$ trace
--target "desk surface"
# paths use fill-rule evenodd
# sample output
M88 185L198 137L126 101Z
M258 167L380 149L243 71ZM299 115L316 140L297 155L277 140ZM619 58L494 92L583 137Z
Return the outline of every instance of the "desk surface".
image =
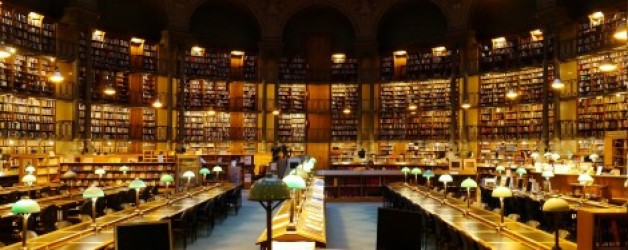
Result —
M140 205L139 208L143 215L136 213L135 208L130 208L97 218L97 223L101 228L100 232L93 229L91 222L84 222L65 228L28 240L27 246L32 250L41 249L65 249L70 250L79 249L83 250L92 249L100 249L114 242L113 228L116 224L130 222L139 222L156 221L169 218L181 212L186 209L212 199L233 189L237 186L228 182L221 185L212 187L207 190L200 189L193 191L189 197L185 195L181 194L170 199L171 206L164 200L151 201ZM21 243L17 243L1 249L4 250L21 249Z
M455 199L447 199L446 204L441 204L440 199L442 195L435 197L435 193L427 197L425 192L405 185L400 183L389 184L389 186L392 190L402 195L415 204L421 207L426 211L434 215L468 235L476 241L493 249L551 249L554 243L554 239L553 235L507 218L505 220L506 228L501 231L497 231L496 229L500 222L500 215L477 207L472 206L469 210L470 214L466 217L463 212L467 210L466 203ZM577 249L576 244L562 240L560 242L561 247L566 250Z

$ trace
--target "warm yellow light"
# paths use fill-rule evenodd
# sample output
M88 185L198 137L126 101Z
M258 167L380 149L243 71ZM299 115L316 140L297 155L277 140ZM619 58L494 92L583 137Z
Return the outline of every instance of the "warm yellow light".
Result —
M231 53L232 56L242 56L246 53L244 51L236 50L232 50Z
M213 116L217 113L216 112L214 109L210 109L207 113L207 115L212 116Z
M493 50L494 49L498 48L502 48L506 47L507 43L507 41L505 37L499 37L492 39Z
M628 32L624 25L624 29L616 31L613 36L615 40L621 40L623 41L628 40Z
M142 44L146 41L144 39L135 37L132 37L130 40L131 43L136 44Z
M115 94L116 92L115 88L114 88L111 86L107 86L103 91L103 92L105 95L109 95L110 96Z
M34 26L41 27L44 16L39 14L35 12L30 12L28 15L28 23Z
M395 56L406 56L407 54L408 53L404 50L396 50L398 51L394 51L393 54Z
M617 65L613 62L610 60L606 59L601 62L600 63L598 67L600 71L605 72L611 72L616 70L617 69Z
M335 53L331 55L332 62L337 63L343 63L345 61L346 57L347 56L343 53Z
M93 31L92 36L92 40L103 41L104 41L105 32L100 30L97 30L97 29Z
M54 145L54 141L53 140L49 140L48 143L48 145Z
M272 114L276 116L280 114L280 111L278 110L274 110L273 109Z
M157 99L153 102L152 106L155 108L159 108L163 107L163 105L159 99Z
M602 12L598 11L593 13L588 16L590 21L591 26L596 26L601 25L604 21L604 15Z
M564 84L559 78L555 78L551 85L551 87L554 89L560 89L564 88Z
M468 109L472 106L471 105L468 101L464 101L461 105L462 108L464 109Z
M409 105L408 109L414 111L412 110L417 110L417 108L418 108L416 104L413 103Z
M5 59L11 56L12 54L6 49L0 49L0 59Z
M49 77L49 81L53 82L54 83L59 83L63 81L64 79L64 78L61 74L59 69L57 68L55 68L55 70L51 76Z
M535 41L539 41L543 40L543 32L539 29L535 29L537 30L533 30L530 32L532 40Z
M343 111L344 114L350 114L351 113L351 109L349 107L345 107Z
M446 51L446 47L442 46L438 46L440 47L436 47L432 48L432 51L433 55L437 56L441 56L446 54L447 50Z
M202 56L204 53L205 49L201 47L197 46L193 46L191 49L191 54L194 56Z
M518 97L518 93L515 91L513 90L515 89L511 89L506 93L506 97L509 99L516 99Z

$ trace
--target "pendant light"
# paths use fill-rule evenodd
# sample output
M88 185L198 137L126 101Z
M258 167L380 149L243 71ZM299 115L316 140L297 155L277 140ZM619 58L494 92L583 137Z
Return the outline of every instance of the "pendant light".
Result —
M557 90L560 89L564 88L564 84L559 78L555 78L557 79L554 79L551 85L552 88Z
M276 109L272 111L272 114L276 116L278 116L280 114L280 110Z
M50 81L54 83L61 83L64 79L64 77L62 76L60 71L58 67L55 67L55 71L53 73L49 78L49 82Z
M601 72L611 72L616 70L617 68L617 64L615 64L610 58L610 54L608 57L601 61L598 67Z
M514 90L515 89L511 87L506 94L506 96L507 98L512 100L517 98L518 97L518 93Z
M104 94L110 96L115 95L116 93L115 87L114 89L111 85L108 85L103 91Z
M16 49L12 47L8 46L5 46L3 42L0 45L0 59L4 59L9 57L16 53Z
M350 114L351 113L351 109L347 106L343 109L343 113L346 114Z
M626 24L626 18L624 18L615 29L615 31L613 35L613 38L617 40L624 41L628 40L628 30Z
M153 102L152 106L155 108L159 108L163 107L163 105L159 99L158 98Z
M213 116L217 113L216 112L213 108L210 107L209 112L208 110L207 115L212 116Z

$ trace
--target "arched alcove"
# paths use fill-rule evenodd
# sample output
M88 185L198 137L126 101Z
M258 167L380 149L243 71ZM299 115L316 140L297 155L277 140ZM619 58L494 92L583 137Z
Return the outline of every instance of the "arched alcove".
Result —
M471 14L471 26L477 33L478 39L482 40L505 35L527 32L534 29L540 28L536 18L536 0L510 0L506 1L498 0L477 0L473 7Z
M383 15L378 26L377 36L380 46L383 51L388 51L402 48L406 49L411 48L419 48L439 45L444 42L443 38L447 30L447 21L439 7L428 1L404 1L396 4L386 11Z
M353 26L348 18L339 11L333 8L323 5L317 5L308 7L298 12L289 19L284 27L283 36L283 40L285 49L288 53L295 52L301 52L305 51L305 45L308 37L319 36L326 36L331 38L331 46L333 52L351 53L355 40L355 32Z
M256 50L261 37L260 32L260 27L255 17L249 10L233 1L221 0L215 1L208 1L197 8L191 18L189 29L192 35L197 39L199 43L205 46L214 48L235 49Z
M100 16L99 27L108 32L132 36L136 36L157 41L161 38L161 32L166 26L168 21L166 13L160 8L154 5L144 3L141 1L117 0L100 0L97 6Z

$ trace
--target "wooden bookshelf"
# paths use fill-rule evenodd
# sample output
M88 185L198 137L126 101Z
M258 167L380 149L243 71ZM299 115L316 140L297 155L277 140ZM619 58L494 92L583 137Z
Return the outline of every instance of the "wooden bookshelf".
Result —
M243 62L243 67L244 79L248 81L256 81L258 78L258 56L256 55L244 55Z
M279 141L284 142L306 142L306 127L307 125L306 114L302 113L281 113L278 118L277 136Z
M224 52L211 50L207 50L203 48L196 48L196 47L186 51L185 60L185 73L188 77L195 78L227 79L230 72L230 54Z
M578 95L582 97L588 96L608 94L620 91L624 91L628 90L628 87L625 83L627 79L627 68L624 62L628 61L628 51L619 51L605 54L585 57L578 60ZM618 64L617 65L617 69L613 72L601 72L599 68L601 61L609 59Z
M143 106L150 107L157 98L157 76L151 74L141 73L133 73L129 75L130 103L134 106Z
M330 163L333 164L345 162L353 162L354 158L354 154L356 157L359 150L357 146L357 143L353 142L332 142L330 147L330 151L329 155L330 159Z
M388 55L390 56L383 56L380 60L380 79L383 81L389 81L393 80L394 72L394 59L392 55Z
M524 164L532 164L532 160L529 156L531 152L536 151L538 146L536 141L531 140L524 143L515 141L481 141L479 144L479 148L478 163L482 163L486 166L494 167L501 164L508 168L508 164L512 164L520 166Z
M394 182L403 181L403 174L398 170L366 170L362 171L340 170L318 170L317 175L322 176L325 181L325 197L326 201L363 200L381 200L383 185Z
M216 111L226 111L230 109L230 97L229 86L226 81L212 81L201 79L197 79L193 80L189 80L186 85L185 94L185 105L193 109L206 109L210 108Z
M245 111L257 111L257 84L253 83L244 83L243 86L242 110Z
M185 116L185 125L184 123L186 140L192 142L202 142L211 141L209 142L221 141L230 139L230 114L225 112L217 112L212 115L205 111L186 111Z
M578 99L577 117L578 123L578 135L582 137L593 137L600 138L604 136L605 131L609 131L624 130L628 129L628 118L625 114L625 111L628 107L628 96L622 94L620 95L612 94L610 95L602 95L598 96L582 97Z
M514 139L525 139L540 138L542 130L542 104L521 104L517 105L502 107L488 107L480 109L479 125L480 123L479 136L481 140ZM552 125L554 115L553 112L553 104L549 104L549 121ZM550 136L553 131L552 127L549 128Z
M445 78L451 77L452 69L458 65L458 56L457 51L447 50L443 47L428 50L424 50L411 53L408 53L407 57L406 72L408 79L422 79Z
M78 187L86 187L98 182L100 186L119 185L125 185L136 178L139 178L146 182L148 186L164 185L159 182L161 176L165 173L176 173L176 164L173 162L140 162L136 161L118 162L86 162L87 159L83 158L84 162L60 162L60 172L63 173L69 170L76 172L78 178L74 181L73 186ZM101 178L93 172L97 169L103 169L107 172ZM121 166L127 166L131 169L125 174L120 169Z
M307 93L306 84L279 84L277 91L277 106L281 111L286 112L305 112L306 108Z
M9 95L0 95L0 129L1 133L4 138L18 138L33 139L38 138L43 139L54 138L56 133L55 117L56 111L56 101L47 99L25 98Z
M354 58L334 59L332 57L331 72L331 82L356 82L358 79L358 59Z
M258 136L257 129L257 119L258 115L255 113L243 113L242 134L242 138L247 141L252 142L258 141L257 140Z
M577 37L576 44L577 52L581 54L585 54L620 45L612 37L616 27L622 22L625 22L625 13L621 12L615 13L602 13L602 15L592 13L587 19L581 20L577 26Z
M544 44L544 34L539 30L532 30L529 35L523 36L518 39L518 57L521 65L539 65L543 62ZM549 46L548 48L548 58L553 58L554 49L553 46L553 38L548 41Z
M134 72L138 72L151 73L157 72L159 44L153 42L142 40L135 42L131 38L130 45L130 50L131 68Z
M308 70L309 66L307 62L305 57L297 55L297 56L286 57L282 57L279 62L279 81L305 81L307 78Z
M156 129L157 119L156 110L151 108L142 108L142 141L154 141L157 139L156 136Z
M32 139L18 138L12 138L8 139L0 139L0 150L3 155L24 155L45 154L49 154L52 150L54 153L54 142L52 139L48 140L41 140L37 138ZM8 161L8 158L4 159L5 163Z
M56 24L52 23L50 19L40 14L33 12L29 12L23 8L4 2L0 2L0 40L5 41L5 44L10 44L20 48L47 54L54 54L56 51Z
M130 108L114 106L94 104L91 108L91 117L92 121L91 128L92 139L115 140L130 140L130 135L129 130L131 121ZM83 120L84 120L86 116L84 104L79 103L79 126L80 134L83 135L85 129Z
M331 141L356 141L358 137L358 130L359 124L358 115L360 103L360 89L358 84L332 84L331 89ZM350 112L348 114L343 111L348 108Z
M480 71L485 72L498 71L517 66L517 55L516 50L517 40L514 38L499 37L501 38L495 38L490 41L486 42L482 42L480 45Z

